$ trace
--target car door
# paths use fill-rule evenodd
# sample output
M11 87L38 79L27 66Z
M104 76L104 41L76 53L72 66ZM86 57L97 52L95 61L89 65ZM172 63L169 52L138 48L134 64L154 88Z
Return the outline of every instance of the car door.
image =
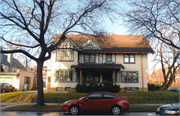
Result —
M101 102L103 107L102 108L103 111L110 111L113 105L114 106L116 104L117 100L116 101L116 96L109 94L103 94Z
M83 102L81 104L84 112L85 111L101 111L102 109L102 103L101 105L100 101L102 97L102 94L100 93L94 93L96 94L91 94L85 98Z
M6 84L7 88L7 91L11 91L12 90L12 86L8 83Z

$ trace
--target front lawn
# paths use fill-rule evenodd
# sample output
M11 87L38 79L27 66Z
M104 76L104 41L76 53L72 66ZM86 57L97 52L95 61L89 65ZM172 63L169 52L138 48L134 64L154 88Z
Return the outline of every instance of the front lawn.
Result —
M1 93L0 95L0 99L1 97L0 102L15 102L20 96L21 95L25 95L33 93L36 93L36 91L17 91L19 92L15 92Z
M178 92L164 91L156 91L152 92L135 92L119 93L115 93L118 95L124 97L125 95L128 99L129 103L174 103L179 102L179 94ZM44 93L44 97L45 103L63 103L65 101L73 99L77 99L83 96L87 95L87 93ZM36 102L37 98L36 99L34 102Z
M156 91L152 92L135 92L119 93L115 93L118 95L124 97L125 95L128 99L129 103L175 103L179 102L179 94L178 92L164 91ZM55 92L57 93L44 93L44 102L47 103L62 103L65 101L73 99L77 99L83 96L87 95L87 93L59 93ZM1 99L1 102L19 102L19 101L23 102L30 101L28 102L32 101L28 99L34 98L34 96L29 96L26 94L35 93L35 91L22 91L20 92L13 92L0 94ZM34 102L37 102L37 96L36 99L35 98ZM22 98L20 97L23 97L24 98L22 100L18 100ZM22 96L26 96L24 97Z

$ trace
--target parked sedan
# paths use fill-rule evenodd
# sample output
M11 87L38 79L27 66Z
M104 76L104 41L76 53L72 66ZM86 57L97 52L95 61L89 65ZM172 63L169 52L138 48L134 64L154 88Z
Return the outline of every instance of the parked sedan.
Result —
M157 108L159 109L156 110L156 114L159 115L179 115L179 113L180 103L173 103L175 104L171 104L163 105Z
M168 91L180 92L180 89L178 88L172 88Z
M93 92L79 99L74 100L70 100L65 102L64 103L62 107L62 111L66 112L70 112L70 114L75 115L79 113L80 112L90 111L105 112L110 112L115 115L117 115L121 113L123 111L125 111L129 109L129 103L127 98L125 97L121 97L112 93L108 92Z
M1 91L1 93L10 92L8 91L14 92L15 91L15 87L14 87L8 83L0 83Z

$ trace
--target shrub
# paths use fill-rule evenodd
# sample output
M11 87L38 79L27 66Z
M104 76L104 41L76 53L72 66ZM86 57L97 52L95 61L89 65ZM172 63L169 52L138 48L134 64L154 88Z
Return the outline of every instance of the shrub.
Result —
M78 83L75 88L77 92L82 92L81 88L82 88L80 83Z
M104 86L100 85L97 85L97 83L91 83L87 86L84 82L83 84L78 83L76 86L76 88L75 88L77 92L88 92L86 93L92 92L96 92L103 91L116 93L120 91L120 86L116 84L114 86L113 83L105 83Z
M155 84L148 84L148 90L151 91L155 91L156 89L156 88Z
M120 85L115 84L113 87L112 92L114 93L118 93L120 90Z

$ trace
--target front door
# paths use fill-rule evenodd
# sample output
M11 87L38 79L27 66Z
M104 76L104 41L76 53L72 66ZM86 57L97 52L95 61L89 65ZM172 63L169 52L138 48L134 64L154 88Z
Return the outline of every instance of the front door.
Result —
M111 71L107 71L103 73L103 82L113 82L113 72Z
M97 94L92 94L87 97L86 100L83 101L82 104L81 104L84 111L101 111L102 109L102 105L100 101L102 97L102 94L100 93L95 93Z

